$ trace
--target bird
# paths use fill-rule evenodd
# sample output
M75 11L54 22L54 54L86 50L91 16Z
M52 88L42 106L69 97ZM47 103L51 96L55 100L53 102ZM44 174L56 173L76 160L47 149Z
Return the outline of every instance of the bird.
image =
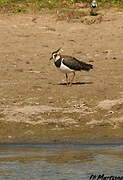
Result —
M92 0L91 4L91 8L90 15L95 16L97 15L97 6L98 8L96 0Z
M92 69L93 69L93 65L92 64L88 64L85 62L81 61L76 58L72 56L65 55L61 55L61 51L63 51L60 47L59 49L53 52L52 53L51 58L50 56L50 60L54 60L54 63L57 68L62 72L65 74L66 78L66 84L67 86L71 86L73 82L75 76L75 72L78 71L85 70L83 71L88 71ZM73 75L71 79L69 80L68 74L70 73L74 74Z

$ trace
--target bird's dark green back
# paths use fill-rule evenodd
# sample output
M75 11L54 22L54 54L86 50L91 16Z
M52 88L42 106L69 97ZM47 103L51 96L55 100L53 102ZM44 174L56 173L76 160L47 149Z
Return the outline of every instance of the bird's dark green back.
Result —
M93 68L93 65L85 63L86 62L80 61L74 57L65 55L62 55L63 61L62 61L64 65L65 65L71 69L74 70L78 71L83 70L88 71Z

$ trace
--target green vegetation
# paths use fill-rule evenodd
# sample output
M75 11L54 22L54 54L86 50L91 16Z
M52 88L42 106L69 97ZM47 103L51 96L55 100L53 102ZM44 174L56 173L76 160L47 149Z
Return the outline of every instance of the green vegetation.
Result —
M58 9L64 8L68 8L79 3L85 3L87 8L87 3L88 5L88 7L91 0L59 0L0 0L0 11L3 12L11 12L15 13L24 12L32 10L33 11L40 11L45 8L46 9L52 10L53 9L60 8ZM102 6L106 4L107 4L109 8L109 6L123 7L123 1L121 0L97 0L98 3L99 1L100 6Z

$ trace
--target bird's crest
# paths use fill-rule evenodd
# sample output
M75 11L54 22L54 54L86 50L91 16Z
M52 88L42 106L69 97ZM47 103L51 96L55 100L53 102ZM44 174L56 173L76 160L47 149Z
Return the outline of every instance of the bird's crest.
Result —
M51 54L58 53L59 53L63 51L63 50L64 49L60 48L58 49Z
M52 58L51 56L50 60L53 59L57 60L58 59L62 56L61 55L60 53L63 51L62 48L57 49L56 51L52 52Z

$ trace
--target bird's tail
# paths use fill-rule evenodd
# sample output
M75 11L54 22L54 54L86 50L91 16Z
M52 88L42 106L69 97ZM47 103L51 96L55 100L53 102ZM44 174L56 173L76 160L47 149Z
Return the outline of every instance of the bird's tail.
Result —
M88 71L92 69L93 69L93 65L92 64L82 63L82 70Z

